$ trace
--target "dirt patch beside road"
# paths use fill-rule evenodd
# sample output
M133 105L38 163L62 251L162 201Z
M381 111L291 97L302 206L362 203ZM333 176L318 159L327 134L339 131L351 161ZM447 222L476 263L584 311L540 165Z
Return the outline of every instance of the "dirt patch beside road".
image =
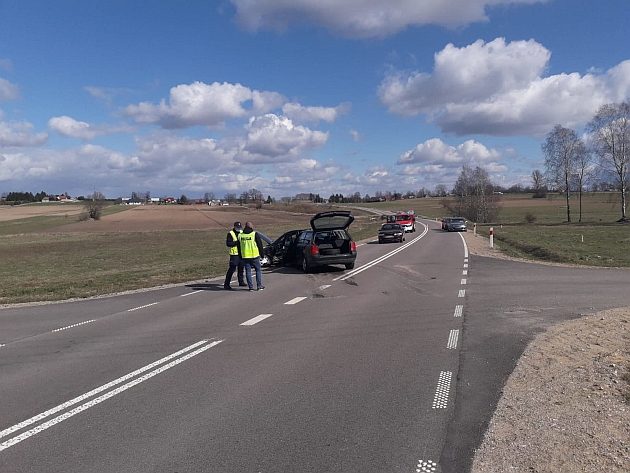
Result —
M630 308L619 308L559 324L535 338L525 351L507 382L482 444L476 454L472 469L473 473L533 472L539 473L630 472L630 335ZM490 249L488 239L468 233L465 237L470 254L511 260L497 249Z

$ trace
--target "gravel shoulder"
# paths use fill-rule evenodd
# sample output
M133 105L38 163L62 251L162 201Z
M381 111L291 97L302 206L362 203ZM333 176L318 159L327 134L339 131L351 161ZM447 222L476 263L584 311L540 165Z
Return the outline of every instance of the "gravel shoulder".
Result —
M629 472L630 466L630 306L601 312L597 314L558 324L535 338L525 351L507 382L482 444L476 453L472 469L472 473L535 472ZM481 256L509 259L497 249L490 249L486 238L468 233L465 237L470 253Z

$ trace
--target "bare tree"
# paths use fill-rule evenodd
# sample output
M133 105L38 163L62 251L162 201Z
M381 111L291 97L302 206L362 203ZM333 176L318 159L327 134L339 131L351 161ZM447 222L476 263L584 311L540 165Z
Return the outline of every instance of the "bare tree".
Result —
M542 149L545 156L545 165L547 172L548 180L556 185L559 189L564 190L566 195L567 221L571 223L570 200L570 186L571 178L575 171L576 167L576 161L580 147L584 147L582 140L578 137L575 131L561 126L557 124L550 133L548 133L544 144L542 145Z
M614 172L621 199L621 221L627 221L626 212L626 195L628 184L630 161L630 100L619 104L612 104L602 105L587 127L591 135L593 151L599 156L601 166L605 169Z
M493 192L494 187L486 170L480 167L472 168L469 166L464 166L453 189L456 198L459 214L475 222L481 222L485 223L493 221L497 216L499 211L498 198Z
M589 149L585 145L581 139L577 150L575 162L575 178L579 195L579 222L582 222L582 197L585 184L589 179L593 172L592 159L592 155Z
M96 191L91 195L89 195L83 204L87 213L87 217L95 220L99 220L102 214L102 210L105 206L106 198L101 192Z
M545 198L547 190L546 186L545 175L539 170L537 169L532 172L532 180L534 193L533 198Z

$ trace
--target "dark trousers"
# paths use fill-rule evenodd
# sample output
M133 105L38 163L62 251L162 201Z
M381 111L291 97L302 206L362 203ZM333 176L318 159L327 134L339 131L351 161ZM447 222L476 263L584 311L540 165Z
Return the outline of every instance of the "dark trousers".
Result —
M229 264L225 279L224 286L230 286L231 282L234 273L238 268L237 277L239 285L245 284L244 275L244 268L243 263L239 255L230 255Z
M251 271L253 265L254 268L257 286L258 289L264 287L262 283L262 273L261 269L260 256L255 258L243 258L243 262L245 267L245 273L248 285L251 290L253 287L253 283Z

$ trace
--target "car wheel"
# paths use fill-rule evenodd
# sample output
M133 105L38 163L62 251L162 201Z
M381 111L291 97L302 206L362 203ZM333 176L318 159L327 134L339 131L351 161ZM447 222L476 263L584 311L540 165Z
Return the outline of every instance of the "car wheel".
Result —
M355 263L353 262L351 263L346 263L345 266L346 269L349 270L353 269L355 267Z
M310 266L306 257L305 256L302 260L302 264L301 266L304 273L308 273L310 270Z

